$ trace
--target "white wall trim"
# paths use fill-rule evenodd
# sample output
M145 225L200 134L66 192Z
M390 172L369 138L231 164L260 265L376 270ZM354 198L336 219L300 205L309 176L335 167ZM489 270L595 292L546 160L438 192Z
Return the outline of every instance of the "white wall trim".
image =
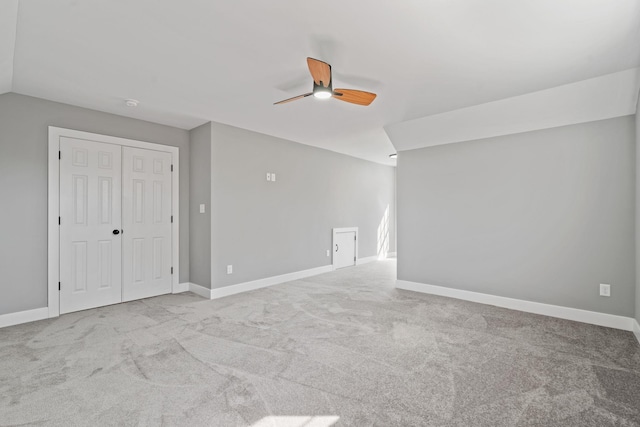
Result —
M200 296L208 299L212 299L211 296L211 290L208 288L192 283L188 283L189 291L194 293Z
M283 283L317 275L333 271L332 265L324 266L285 274L232 285L219 288L215 288L211 290L211 299L217 299L236 294L250 291Z
M59 169L60 165L58 155L60 148L60 138L67 137L106 143L130 147L146 149L170 153L172 157L173 168L172 185L172 213L174 220L172 227L172 233L173 245L172 252L174 272L172 280L172 292L179 288L179 227L180 223L179 212L179 148L177 147L104 135L50 126L48 130L48 317L59 317L59 292L58 288L59 276L59 248L60 244L58 219L59 213Z
M633 332L640 345L640 325L637 320L633 319Z
M188 282L183 282L185 283L180 283L172 288L172 293L175 294L190 291L190 283Z
M372 262L378 261L379 259L383 259L385 258L380 258L376 255L372 256L360 258L357 259L356 265L360 265L365 264Z
M396 289L407 290L459 299L516 310L570 320L628 331L633 331L633 318L573 308L529 301L444 287L401 280L396 280Z
M6 314L0 315L0 328L6 327L14 325L46 319L49 317L49 309L46 307L41 308L29 310Z

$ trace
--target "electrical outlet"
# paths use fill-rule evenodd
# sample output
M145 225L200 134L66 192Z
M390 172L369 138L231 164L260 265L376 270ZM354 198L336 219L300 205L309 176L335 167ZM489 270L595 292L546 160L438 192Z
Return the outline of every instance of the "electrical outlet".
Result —
M610 285L608 284L600 284L600 296L610 297L611 296L611 292Z
M227 274L232 274L233 272L233 266L231 265L227 265Z
M266 175L266 179L267 181L271 181L271 173L267 173Z
M330 257L330 252L329 248L326 252L326 256L329 257Z

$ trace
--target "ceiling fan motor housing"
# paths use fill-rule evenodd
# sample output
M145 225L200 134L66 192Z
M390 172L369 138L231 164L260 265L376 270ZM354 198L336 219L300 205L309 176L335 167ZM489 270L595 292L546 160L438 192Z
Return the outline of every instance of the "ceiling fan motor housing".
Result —
M314 80L313 85L313 93L315 97L317 93L326 93L329 95L324 97L329 97L334 94L333 93L332 86L332 82L330 81L327 86L322 86L326 83L321 81L321 85L316 84Z

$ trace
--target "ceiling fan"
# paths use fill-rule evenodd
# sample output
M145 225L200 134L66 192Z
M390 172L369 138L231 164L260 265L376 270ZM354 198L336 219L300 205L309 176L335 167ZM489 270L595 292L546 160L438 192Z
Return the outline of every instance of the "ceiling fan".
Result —
M376 98L376 94L364 91L348 89L332 89L332 77L330 64L324 62L319 60L308 57L307 62L313 81L313 91L308 93L287 99L274 103L274 105L282 104L304 98L312 95L317 98L324 99L332 97L339 100L359 105L368 106Z

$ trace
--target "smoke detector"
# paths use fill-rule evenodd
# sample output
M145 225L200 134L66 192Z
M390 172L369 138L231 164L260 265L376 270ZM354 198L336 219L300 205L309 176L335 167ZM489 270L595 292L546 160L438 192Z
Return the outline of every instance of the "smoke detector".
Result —
M125 101L125 105L128 107L137 107L139 103L139 101L132 99L126 99Z

